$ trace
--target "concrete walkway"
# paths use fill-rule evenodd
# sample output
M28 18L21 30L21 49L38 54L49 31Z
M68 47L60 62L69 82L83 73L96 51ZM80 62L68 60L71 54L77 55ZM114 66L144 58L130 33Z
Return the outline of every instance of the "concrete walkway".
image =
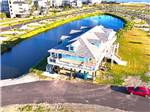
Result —
M33 76L28 74L28 75L23 76L19 78L13 79L0 80L0 87L6 86L19 84L32 82L36 81L40 80L39 79Z

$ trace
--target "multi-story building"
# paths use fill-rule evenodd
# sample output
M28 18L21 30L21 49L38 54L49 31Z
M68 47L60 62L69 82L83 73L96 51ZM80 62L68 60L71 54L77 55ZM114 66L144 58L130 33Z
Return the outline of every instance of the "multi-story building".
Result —
M75 1L71 2L71 6L74 7L82 7L82 5L83 5L81 0L73 0Z
M2 0L0 4L1 6L1 10L0 11L6 13L6 15L12 17L10 18L17 17L24 17L29 15L30 13L30 7L28 1L24 0Z
M44 7L42 8L46 8L50 7L50 0L36 0L35 2L34 0L34 5L36 5L36 7L40 8Z
M45 14L49 11L48 10L51 6L51 0L35 0L37 1L33 1L35 2L33 3L37 10L40 14Z
M11 18L16 17L25 17L29 15L30 15L30 7L28 1L24 0L8 0L9 8L9 13Z
M102 2L102 0L90 0L88 1L92 4L98 4Z
M98 4L102 2L102 0L82 0L83 3L87 4L91 3L92 4Z
M82 5L82 0L52 0L52 2L51 2L53 7L59 7L68 5L72 6L76 6L81 7Z
M93 77L96 75L96 72L100 67L102 63L105 59L110 59L114 61L118 64L122 65L126 65L127 63L124 61L120 60L116 54L117 51L118 53L118 44L115 44L116 38L116 32L111 29L104 28L103 26L95 26L95 27L78 37L70 41L71 43L68 45L67 45L65 49L61 48L50 49L48 52L50 53L50 55L47 59L48 64L46 68L48 72L55 71L55 70L66 69L74 72L75 73L82 73L84 77L86 75ZM67 51L66 49L67 47Z
M52 0L51 4L52 2L52 7L58 7L62 6L62 4L63 0Z

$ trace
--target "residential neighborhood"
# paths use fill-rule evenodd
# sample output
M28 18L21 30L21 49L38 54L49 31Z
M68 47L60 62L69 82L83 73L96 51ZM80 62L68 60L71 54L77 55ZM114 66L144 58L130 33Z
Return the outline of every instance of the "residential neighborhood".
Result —
M1 103L0 111L5 112L113 112L150 112L150 0L66 0L0 0L1 9L0 10L0 33L1 55L1 79L0 81Z
M102 2L99 0L82 0L84 1L78 0L32 0L34 1L30 0L26 1L27 0L2 0L1 3L1 11L7 14L7 16L12 17L10 18L19 17L28 17L32 12L33 14L32 10L35 9L34 11L36 11L37 10L43 12L41 11L46 11L50 8L55 7L59 8L60 7L68 6L73 7L82 7L82 3L88 3L86 4L90 3L93 4Z

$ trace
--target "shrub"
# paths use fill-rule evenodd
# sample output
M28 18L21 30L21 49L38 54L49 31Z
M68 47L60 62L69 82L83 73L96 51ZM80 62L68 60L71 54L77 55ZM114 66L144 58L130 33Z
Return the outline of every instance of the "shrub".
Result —
M0 13L0 18L4 19L5 18L7 17L6 14L7 13Z

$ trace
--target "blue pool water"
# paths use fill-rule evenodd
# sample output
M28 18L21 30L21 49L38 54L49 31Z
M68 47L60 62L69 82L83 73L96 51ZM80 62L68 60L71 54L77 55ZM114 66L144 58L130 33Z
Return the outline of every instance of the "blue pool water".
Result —
M73 29L79 30L81 27L82 26L86 26L88 27L84 29L83 28L81 32L73 34L70 35L72 37L70 38L74 38L89 30L91 28L97 25L102 25L107 28L111 28L115 30L116 31L123 27L124 23L123 21L115 17L107 15L100 15L102 16L98 16L90 17L72 22L66 24L56 28L50 30L46 32L44 32L26 40L13 47L11 51L9 52L4 53L1 57L1 79L14 78L18 77L28 72L30 68L36 64L44 57L48 54L48 50L58 45L59 44L61 35L69 35L70 32Z
M71 60L75 60L79 62L87 61L89 59L78 57L65 55L62 55L62 59L63 58Z

